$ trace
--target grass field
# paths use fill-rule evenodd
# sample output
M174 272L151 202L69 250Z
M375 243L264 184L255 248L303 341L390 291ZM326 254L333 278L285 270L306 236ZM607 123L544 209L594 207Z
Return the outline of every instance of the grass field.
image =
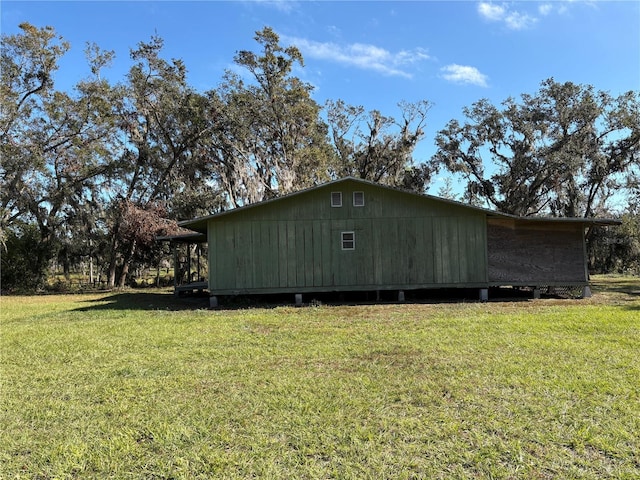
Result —
M0 298L0 479L130 478L313 478L366 479L451 478L640 478L640 278L595 278L594 298L583 300L543 300L510 302L254 308L219 311L198 310L164 292L133 292L68 296L8 297Z

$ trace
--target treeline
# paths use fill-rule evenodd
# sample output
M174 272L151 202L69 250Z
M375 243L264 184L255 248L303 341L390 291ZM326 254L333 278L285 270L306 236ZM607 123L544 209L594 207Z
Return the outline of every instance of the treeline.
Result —
M215 89L201 93L187 83L187 68L180 59L164 59L162 38L154 37L130 51L131 67L121 82L111 83L102 76L116 54L89 43L86 48L87 73L70 92L56 89L54 78L60 60L71 46L51 28L22 24L20 34L2 37L0 115L0 225L2 289L38 289L43 287L53 261L68 274L80 264L89 264L109 287L124 286L135 270L156 264L162 256L156 236L176 232L175 220L196 217L266 199L347 175L416 191L425 191L435 172L446 171L463 179L467 188L459 199L520 215L591 216L622 215L624 229L598 231L589 237L594 269L613 270L640 268L639 212L640 186L640 94L632 91L615 98L590 86L545 80L535 95L523 95L494 106L484 99L464 110L465 121L452 120L436 135L437 155L419 164L412 155L422 138L431 102L399 103L400 119L335 100L321 106L312 98L313 88L292 74L294 66L305 66L298 48L281 46L275 32L268 27L256 33L258 52L238 51L233 60L247 75L226 71ZM455 198L451 188L443 188L439 194ZM625 204L612 212L612 200L621 201Z

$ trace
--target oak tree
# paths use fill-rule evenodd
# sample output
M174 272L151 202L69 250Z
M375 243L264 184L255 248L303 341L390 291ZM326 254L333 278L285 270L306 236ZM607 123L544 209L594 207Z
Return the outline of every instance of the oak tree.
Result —
M35 222L40 236L40 242L45 248L39 249L37 266L42 282L48 261L56 255L57 249L72 240L63 232L73 216L94 207L111 168L109 151L117 141L114 110L117 100L117 90L100 77L100 70L109 63L112 53L89 47L86 51L92 74L78 82L72 92L59 91L54 88L54 76L59 60L70 47L50 26L40 29L26 23L21 25L22 33L2 38L2 94L0 120L0 153L2 157L0 199L0 226L4 232L15 222Z
M382 115L377 109L366 113L362 106L347 105L343 100L327 102L327 116L334 148L338 159L334 175L338 177L351 176L375 182L422 192L431 177L428 165L414 163L413 153L418 142L423 139L427 113L432 105L427 100L413 103L401 102L399 106L402 117L399 121L392 117Z
M303 57L296 47L282 47L278 36L270 27L256 33L255 39L262 48L262 52L239 51L234 58L235 64L247 72L246 78L231 71L226 72L223 82L217 90L209 93L212 108L210 117L216 133L209 148L210 159L214 163L218 180L226 194L229 206L235 207L288 193L328 179L328 164L332 154L328 142L326 125L320 120L320 106L310 97L313 87L291 74L295 64L304 66Z
M630 172L638 169L640 158L640 92L629 92L615 97L589 86L547 79L535 95L523 94L520 100L509 98L498 107L483 99L464 109L465 121L452 120L436 136L437 153L430 159L434 169L442 168L466 178L466 200L486 204L506 213L521 215L551 214L556 216L591 217L603 211L612 195L622 188Z
M211 193L207 178L201 167L200 143L203 137L210 133L209 124L206 120L207 99L192 89L187 82L185 64L179 59L166 60L161 56L163 40L155 35L149 42L142 42L131 53L131 58L135 62L128 73L123 105L120 111L120 128L126 140L125 147L119 156L113 160L114 175L111 213L109 223L111 241L108 280L109 286L125 286L131 262L141 244L136 236L128 235L124 226L130 223L129 213L143 210L156 211L161 208L174 218L180 213L172 213L172 209L177 206L180 212L193 211L194 203L206 201L206 196ZM152 229L154 224L147 224Z

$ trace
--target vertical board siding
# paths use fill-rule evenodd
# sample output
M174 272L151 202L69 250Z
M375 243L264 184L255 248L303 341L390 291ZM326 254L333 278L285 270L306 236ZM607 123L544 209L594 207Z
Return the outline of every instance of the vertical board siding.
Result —
M251 224L251 245L256 247L250 249L253 254L253 260L250 265L253 267L252 276L256 287L261 287L264 283L264 274L263 269L265 262L261 254L264 249L262 231L268 231L266 227L266 222L260 222L255 222Z
M321 287L323 284L323 262L322 247L323 229L321 220L317 220L312 223L312 233L313 251L312 255L313 263L313 287Z
M278 236L277 223L273 222L267 222L268 242L268 247L264 253L264 257L267 263L266 268L265 282L262 288L269 288L270 286L279 285L280 281L279 276L278 257L277 253L278 241Z
M435 283L435 256L433 238L433 218L427 217L422 219L423 231L423 244L420 248L424 261L424 277L425 283L430 284Z
M332 266L333 258L332 252L333 252L334 245L332 233L331 222L326 220L320 222L321 259L322 265L322 281L321 286L327 287L331 287L335 285L334 274L334 270L327 266Z
M460 244L465 246L471 243L470 240L470 230L472 230L471 225L467 222L459 221L457 224L457 233ZM458 257L459 262L458 265L458 281L463 283L469 281L468 268L469 259L469 255L463 255Z
M424 249L424 219L418 218L412 223L415 230L415 239L414 250L412 258L412 272L411 279L412 283L420 283L425 281L428 276L428 272L426 272L425 267L426 252Z
M383 224L379 227L381 235L381 244L383 252L382 273L382 284L397 284L400 276L402 267L398 261L398 254L399 256L403 248L396 248L399 246L397 237L398 223L399 219L395 218L391 218L386 222L377 222Z
M236 278L235 288L241 288L245 285L252 283L253 265L253 254L254 250L251 243L251 228L245 228L248 226L244 223L240 222L235 224L235 232L237 244L236 248L242 253L236 256L237 261L236 263L238 271Z
M444 272L444 258L447 253L447 245L443 245L442 240L442 223L440 218L432 218L432 225L433 252L434 260L434 283L444 282L445 275Z
M305 237L304 222L291 222L290 228L294 233L295 251L292 256L294 260L293 264L295 265L295 283L290 285L294 287L303 287L305 284Z
M285 199L209 221L208 231L210 268L209 281L211 291L291 290L315 288L330 289L369 288L373 289L406 285L430 287L442 284L475 283L487 281L485 214L428 198L358 183L344 182ZM355 234L355 250L342 250L341 233L352 230ZM330 207L330 191L343 191L343 207ZM353 190L364 191L364 207L353 207Z
M371 255L372 283L377 286L382 285L383 271L383 251L379 230L375 221L372 219L369 232L371 237Z
M219 288L217 283L218 275L218 269L217 254L220 249L217 239L218 238L214 229L210 224L207 229L208 257L208 287L213 291Z
M356 262L355 266L356 276L355 281L356 285L365 285L373 283L373 251L372 247L373 241L371 233L372 229L372 221L368 217L358 221L355 227L356 237L356 247L354 261Z
M278 260L277 265L273 267L279 270L279 287L284 288L288 287L288 263L289 251L287 247L287 225L285 221L281 223L277 223L277 256Z
M313 239L314 233L313 223L310 221L306 221L303 223L304 245L304 262L303 266L304 274L304 286L314 286L314 277L315 263L314 255L315 251L313 247L314 243Z

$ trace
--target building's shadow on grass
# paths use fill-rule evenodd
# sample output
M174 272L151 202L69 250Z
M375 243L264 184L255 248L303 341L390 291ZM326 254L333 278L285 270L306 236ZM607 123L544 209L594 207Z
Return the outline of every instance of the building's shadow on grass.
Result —
M362 305L403 303L408 304L429 304L479 302L478 294L476 289L443 289L439 290L421 290L407 291L405 301L399 303L396 290L377 292L346 292L308 293L304 295L303 306L334 305ZM165 311L181 311L209 309L209 294L195 294L176 296L171 293L134 291L132 292L117 292L105 293L104 297L85 301L88 305L75 309L83 312L116 310ZM221 297L221 301L217 310L238 310L258 308L272 308L295 305L293 294L267 294L263 295L238 295ZM505 292L497 289L490 296L490 301L525 302L531 298L531 293L514 290Z
M138 291L105 293L103 297L86 301L87 305L77 308L76 311L138 310L143 311L183 311L209 309L209 298L207 293L176 296L170 291ZM308 293L303 295L303 306L334 305L362 305L399 303L396 290L378 292ZM271 295L242 295L221 297L218 310L238 310L258 308L275 308L281 306L294 306L294 294L273 294ZM406 304L428 304L478 302L478 289L440 289L438 290L422 290L406 291ZM635 311L640 310L640 305L636 305L640 293L635 284L630 285L610 284L594 284L595 292L607 292L615 294L627 304L624 308ZM532 292L520 289L502 288L491 288L489 294L489 302L529 302L532 298ZM551 295L543 295L542 298L563 298Z
M204 309L209 309L209 298L207 294L196 294L176 296L171 293L135 291L131 292L116 292L106 293L102 298L86 300L87 305L74 309L83 312L129 310L150 311L184 311ZM304 295L304 306L333 305L361 305L397 303L397 291L383 292L377 299L375 292L316 293ZM275 308L283 306L294 306L294 294L270 294L268 295L236 295L224 296L217 310L239 310L259 308ZM440 295L426 297L415 292L407 292L407 297L405 303L443 303L469 301L466 296Z
M408 290L404 292L406 298L401 301L397 290L365 291L325 292L309 292L302 294L302 307L331 306L384 305L397 304L431 304L480 302L478 289L424 289L422 290ZM263 308L290 307L295 305L295 297L294 293L234 295L219 296L219 303L218 310L238 310L256 308ZM531 293L515 292L494 298L490 297L490 301L503 301L516 302L527 301Z
M109 293L100 299L88 301L86 302L93 304L77 308L76 311L84 311L88 312L92 311L113 310L154 310L177 311L203 309L208 308L208 296L198 295L188 295L177 297L170 293L150 292L121 292L117 293Z

